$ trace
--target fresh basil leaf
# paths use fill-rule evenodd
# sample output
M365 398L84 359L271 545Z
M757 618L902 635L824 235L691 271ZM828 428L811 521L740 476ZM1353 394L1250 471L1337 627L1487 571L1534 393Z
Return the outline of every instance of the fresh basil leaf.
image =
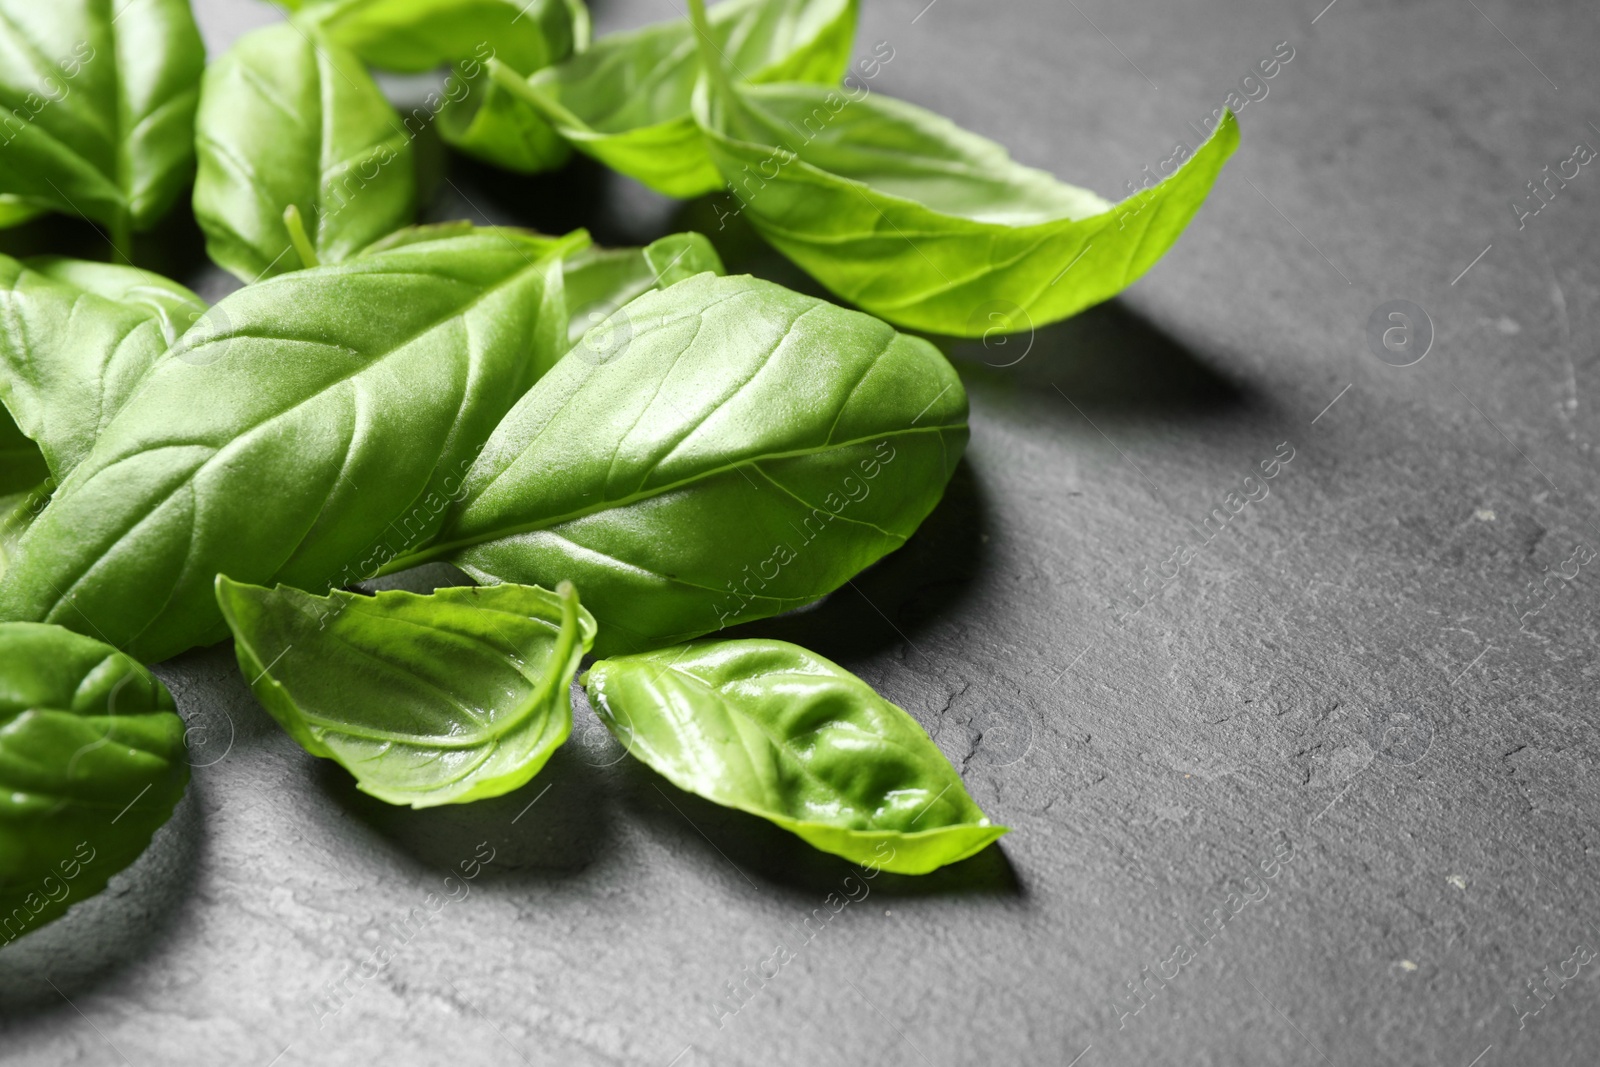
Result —
M320 39L293 24L277 24L247 34L206 71L196 134L200 164L194 190L194 208L213 260L248 283L308 265L342 262L375 240L411 222L417 189L411 136L358 58L342 46ZM295 225L302 226L311 252L297 251ZM285 219L291 207L300 222Z
M166 688L134 660L106 644L56 627L27 623L0 623L0 945L58 917L74 904L102 890L112 876L138 858L181 798L189 778L182 721Z
M587 41L588 15L580 0L324 0L300 6L297 21L355 53L371 66L406 73L421 73L474 56L481 61L493 54L517 70L531 71L564 58Z
M821 850L896 873L923 874L974 855L1008 831L991 823L967 792L961 778L916 720L845 669L796 645L774 640L726 640L693 643L595 662L585 677L591 707L630 753L680 788L714 802L767 819Z
M6 0L0 13L0 164L0 191L106 224L118 249L126 254L128 230L147 230L169 208L191 176L194 158L193 121L205 51L187 0L144 0L42 3Z
M586 331L610 318L619 309L650 290L664 288L702 272L724 275L725 269L715 249L701 233L687 232L667 236L642 248L601 249L592 246L571 256L565 266L565 285L569 322L569 342L575 346Z
M48 205L36 204L23 198L10 194L0 194L0 230L21 225L49 211Z
M570 686L581 659L594 640L595 625L568 583L557 592L517 585L439 589L428 596L393 590L366 596L337 591L323 598L285 587L269 589L217 577L216 596L233 634L240 666L261 702L295 740L313 755L333 759L355 776L360 789L389 803L419 808L496 797L528 783L571 732Z
M694 30L682 19L600 39L588 51L535 74L530 81L500 77L500 84L525 96L580 151L666 195L687 198L710 192L723 184L690 113L691 96L699 73ZM710 35L732 69L751 80L837 82L847 68L857 17L857 0L728 0L710 10Z
M811 603L905 542L939 498L967 440L966 397L953 368L929 342L902 335L873 318L746 276L724 278L703 274L640 297L588 334L504 419L471 469L434 545L389 569L434 558L448 559L481 581L575 582L601 626L596 649L602 654L654 647Z
M1237 125L1229 112L1209 139L1170 176L1117 205L1011 160L1002 147L923 109L860 90L799 84L736 85L723 73L721 58L708 48L704 55L713 73L696 96L695 110L713 160L742 204L739 210L770 243L838 296L901 327L967 337L1025 330L1057 321L1116 295L1135 281L1170 248L1199 208L1238 141Z
M206 311L206 305L191 291L157 274L132 267L47 256L19 261L0 255L0 397L23 431L40 445L52 475L60 481L82 459L158 358Z
M290 274L241 289L223 300L156 365L20 541L18 562L0 583L0 619L53 622L105 636L149 663L226 635L211 585L219 572L255 583L278 581L316 592L371 576L380 563L427 540L494 426L565 340L559 250L540 260L497 235L469 235Z

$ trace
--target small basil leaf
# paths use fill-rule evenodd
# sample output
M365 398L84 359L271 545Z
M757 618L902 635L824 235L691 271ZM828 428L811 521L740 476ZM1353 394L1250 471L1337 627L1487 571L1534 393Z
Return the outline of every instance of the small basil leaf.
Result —
M896 873L924 874L977 853L1008 831L989 822L965 789L962 779L915 720L843 668L798 646L772 639L701 642L598 661L584 678L593 710L628 751L681 789L771 821L823 851Z
M102 890L113 875L137 858L180 800L190 775L184 747L184 726L166 689L138 663L110 646L56 627L25 623L0 623L0 945L62 915L72 905Z
M1237 124L1228 112L1210 138L1170 176L1117 205L1011 160L1002 147L923 109L877 95L847 96L851 90L799 84L743 86L713 75L700 89L694 108L712 158L742 203L740 211L770 243L836 295L899 326L968 338L1043 326L1110 298L1132 284L1172 246L1199 208L1238 141ZM708 50L707 63L722 61Z
M296 21L346 48L374 67L406 73L425 73L445 64L493 54L515 69L529 72L564 58L588 39L588 10L577 0L323 0L301 6Z
M699 72L694 31L682 19L600 39L586 52L535 74L529 82L506 87L522 92L578 150L666 195L687 198L710 192L723 183L707 153L689 107ZM735 71L754 81L792 80L835 83L847 69L857 16L857 0L728 0L710 10L710 34Z
M605 321L623 306L650 290L664 288L700 273L725 274L723 263L708 240L699 233L688 232L666 236L643 248L600 249L592 246L570 257L565 267L565 285L569 322L569 341L575 345L587 330Z
M638 298L586 336L503 420L469 473L435 543L417 558L446 558L482 581L577 584L602 627L597 645L602 654L654 647L811 603L904 542L936 504L967 440L966 397L954 370L931 343L897 333L880 321L748 276L722 278L706 273Z
M21 225L49 211L48 205L37 204L12 194L0 194L0 230Z
M169 208L193 172L193 122L205 51L187 0L138 0L126 4L7 2L0 23L0 107L5 145L0 154L0 191L109 225L117 248L126 253L126 231L147 229Z
M291 206L300 217L316 261L337 264L412 219L416 189L411 137L360 61L350 51L291 24L278 24L247 34L206 71L196 134L200 161L193 206L213 260L248 283L308 265L294 249L294 232L284 215Z
M285 587L267 589L217 577L216 596L233 634L240 666L260 701L294 739L311 754L335 760L355 777L360 789L385 801L419 808L484 799L510 792L530 780L571 733L570 685L582 657L592 643L596 627L569 584L557 592L517 585L441 589L427 596L394 590L366 596L337 591L323 598Z
M206 312L206 305L189 290L157 274L131 267L54 257L37 257L20 261L0 255L0 399L15 416L22 431L38 443L56 480L63 479L88 451L155 362L183 332Z
M217 573L320 591L370 576L380 563L427 540L491 430L564 341L559 251L539 260L497 235L469 235L290 274L241 289L223 300L158 363L20 541L18 561L0 583L0 618L58 623L108 637L150 663L226 635L211 586Z

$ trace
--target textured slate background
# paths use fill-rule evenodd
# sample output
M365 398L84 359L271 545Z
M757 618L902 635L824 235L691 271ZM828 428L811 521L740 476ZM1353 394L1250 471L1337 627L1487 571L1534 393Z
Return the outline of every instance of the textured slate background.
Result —
M105 895L0 954L0 1051L20 1064L956 1064L1592 1064L1596 1057L1595 963L1552 978L1595 931L1596 563L1536 601L1525 590L1599 542L1595 464L1600 175L1588 166L1520 231L1510 201L1581 142L1600 145L1593 4L1488 0L1273 2L867 0L858 51L887 40L895 53L875 87L937 109L1067 179L1115 196L1285 40L1296 55L1240 115L1244 145L1180 246L1125 298L1034 336L954 348L974 403L972 446L945 502L909 546L813 612L762 628L803 641L857 671L924 722L991 816L1015 828L997 849L921 881L883 876L834 916L827 894L860 887L849 866L674 790L622 757L581 705L576 739L520 794L467 807L414 814L361 797L339 769L306 757L255 706L225 647L189 655L162 668L194 730L195 785L152 851ZM706 204L678 207L585 166L534 183L458 166L433 216L516 219L554 230L583 223L614 244L715 221ZM1295 457L1244 512L1132 618L1118 602L1284 441ZM1424 361L1399 369L1375 358L1365 331L1374 308L1396 298L1422 305L1437 335ZM214 298L228 289L178 223L146 250ZM197 0L211 49L279 15L257 0ZM496 858L425 926L396 928L481 842ZM673 16L674 2L599 3L602 31ZM735 268L794 278L732 230L717 235ZM782 944L795 954L740 1010L726 996ZM332 1015L326 989L380 950L393 956ZM829 921L807 942L797 926L817 908Z

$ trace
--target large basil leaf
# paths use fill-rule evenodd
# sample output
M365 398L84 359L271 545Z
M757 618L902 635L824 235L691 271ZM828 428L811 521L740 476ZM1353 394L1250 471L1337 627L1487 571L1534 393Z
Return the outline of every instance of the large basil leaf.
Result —
M681 19L599 39L589 51L539 72L528 82L501 77L501 84L526 96L577 149L666 195L691 198L714 190L723 183L705 148L689 107L699 73L694 30ZM728 0L710 10L710 37L738 75L757 81L778 80L836 82L847 68L857 18L857 0Z
M183 724L165 687L134 660L101 642L56 627L27 623L0 624L0 945L62 915L72 905L103 890L110 878L140 855L181 798L189 778Z
M393 566L446 557L482 581L575 582L601 626L596 649L603 654L654 647L811 603L904 542L938 500L967 440L966 396L953 369L930 343L898 333L876 319L746 276L724 278L705 273L636 299L587 335L504 419L469 473L434 546Z
M199 168L194 191L194 209L214 261L247 282L303 267L308 252L296 250L296 225L301 226L313 261L337 264L413 218L416 184L411 137L357 56L292 24L278 24L247 34L206 71L197 128ZM299 220L285 220L291 207Z
M0 191L64 212L84 215L109 227L118 250L127 253L127 231L148 229L170 206L190 177L194 159L193 122L205 52L187 0L3 0L0 4L0 109L5 144L0 153Z
M680 788L722 805L763 817L826 852L897 873L922 874L973 855L1008 831L990 823L966 790L960 776L912 717L843 668L798 646L776 640L726 640L683 645L596 662L585 677L592 708L628 751Z
M212 309L209 328L192 330L155 367L20 541L18 561L0 583L0 618L58 623L103 636L146 661L155 661L226 634L211 586L218 572L256 583L277 581L318 592L368 576L384 561L430 537L485 439L567 333L560 292L560 249L541 260L498 235L469 235L285 275L237 291Z
M575 345L588 330L606 321L619 309L650 290L668 287L702 272L724 275L725 269L715 249L701 233L688 232L666 236L642 248L603 249L591 246L570 257L565 265L565 286L569 325L569 341Z
M957 336L1020 331L1062 319L1122 292L1170 249L1202 203L1238 141L1237 124L1228 112L1210 138L1170 176L1117 205L1011 160L1002 147L924 109L857 90L801 84L736 85L722 73L721 57L707 48L705 58L713 73L696 95L695 108L712 158L741 201L741 211L770 243L837 295L899 326Z
M203 316L207 306L191 291L157 274L132 267L55 257L37 257L21 261L0 255L0 400L11 410L23 432L39 443L52 475L59 481L81 460L154 363L180 335Z
M286 587L267 589L217 578L216 595L234 636L240 667L265 707L308 753L334 760L353 774L362 790L388 802L420 808L498 796L526 784L571 733L570 685L582 657L592 643L596 627L569 584L557 592L517 585L441 589L427 596L393 590L366 597L339 591L322 598Z

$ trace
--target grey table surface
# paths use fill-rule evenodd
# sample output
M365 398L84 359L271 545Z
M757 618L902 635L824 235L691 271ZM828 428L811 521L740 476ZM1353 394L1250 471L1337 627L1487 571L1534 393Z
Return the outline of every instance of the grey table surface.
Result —
M0 954L0 1060L22 1064L962 1064L1593 1064L1600 1055L1595 877L1597 572L1596 380L1600 375L1600 175L1586 165L1534 216L1527 184L1600 139L1594 4L1476 0L1405 2L867 0L857 49L893 48L875 88L931 107L1010 146L1017 158L1112 196L1181 141L1284 41L1294 55L1240 111L1243 146L1178 247L1122 299L1032 335L950 346L972 397L972 444L943 504L906 548L812 611L755 629L804 642L856 671L922 721L1008 837L978 857L926 879L872 878L750 819L680 794L614 748L579 695L575 739L526 790L494 801L422 813L385 807L297 748L256 706L224 646L161 667L193 729L194 783L174 820L111 891ZM796 274L701 203L677 206L585 164L535 182L456 164L430 215L519 221L633 244L685 226L710 229L734 267L798 282ZM1368 341L1374 311L1403 298L1425 310L1412 339L1427 357L1397 368ZM198 0L211 51L280 13L254 0ZM229 289L181 228L148 248L213 298ZM1293 456L1211 541L1197 530L1267 459ZM595 3L601 31L673 16L676 2Z

